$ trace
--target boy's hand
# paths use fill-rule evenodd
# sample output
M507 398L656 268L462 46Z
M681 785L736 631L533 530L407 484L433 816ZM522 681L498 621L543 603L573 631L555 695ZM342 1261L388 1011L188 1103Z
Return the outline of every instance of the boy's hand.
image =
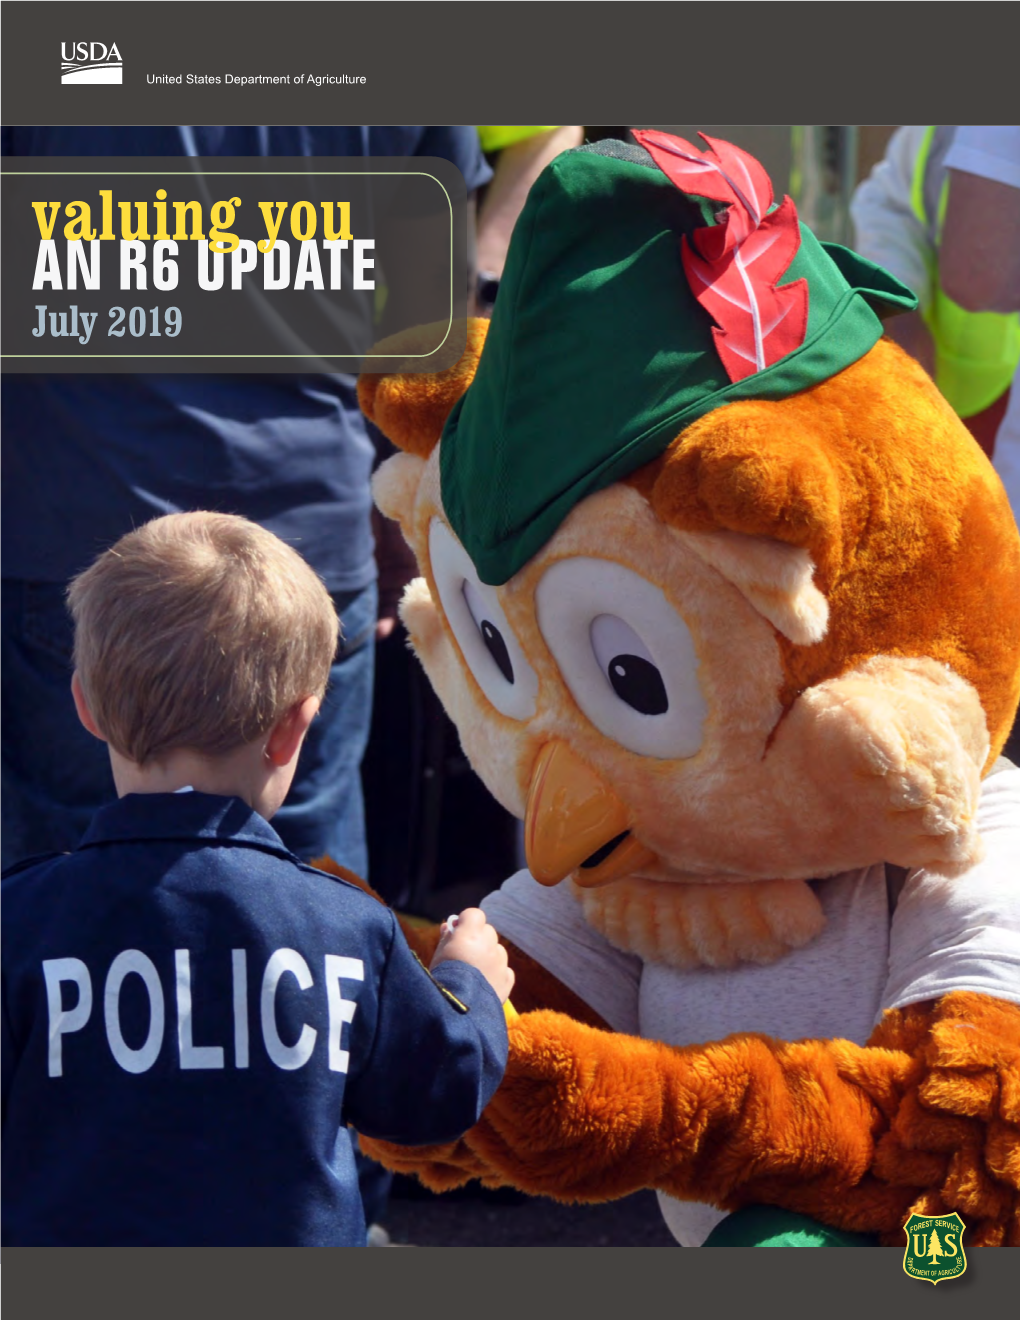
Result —
M458 916L447 918L442 927L442 937L430 964L430 971L446 960L463 961L475 967L483 974L502 1002L506 1002L514 983L514 973L509 967L506 951L499 943L495 929L487 923L484 913L479 908L468 908Z

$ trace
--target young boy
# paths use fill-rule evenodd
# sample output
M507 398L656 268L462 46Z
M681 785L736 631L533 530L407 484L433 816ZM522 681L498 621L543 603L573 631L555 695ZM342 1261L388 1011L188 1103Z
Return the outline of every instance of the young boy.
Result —
M72 583L68 596L76 627L74 697L83 725L108 745L119 801L100 810L76 851L31 860L9 870L3 884L3 1243L16 1245L365 1245L365 1229L347 1126L408 1145L452 1140L472 1125L502 1078L508 1047L503 1007L514 977L482 912L468 909L444 936L428 973L407 947L391 912L352 883L325 875L290 855L268 822L287 794L305 733L319 706L336 644L338 621L325 587L297 554L273 535L239 517L191 512L159 518L124 537Z

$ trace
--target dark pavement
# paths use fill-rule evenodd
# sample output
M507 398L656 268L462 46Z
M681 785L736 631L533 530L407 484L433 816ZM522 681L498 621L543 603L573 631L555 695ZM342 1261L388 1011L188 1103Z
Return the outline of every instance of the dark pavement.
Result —
M662 1220L655 1195L649 1190L618 1201L597 1205L563 1205L544 1198L520 1198L514 1193L477 1191L472 1187L440 1196L430 1195L416 1185L400 1178L395 1187L384 1222L394 1245L467 1247L472 1246L613 1246L678 1247Z

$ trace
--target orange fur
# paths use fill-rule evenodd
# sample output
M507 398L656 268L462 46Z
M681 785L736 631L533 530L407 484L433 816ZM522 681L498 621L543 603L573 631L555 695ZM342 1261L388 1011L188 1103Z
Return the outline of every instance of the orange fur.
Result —
M474 1177L565 1200L601 1201L651 1186L683 1199L707 1201L728 1209L759 1202L799 1211L839 1228L879 1232L890 1245L900 1245L902 1224L909 1213L962 1213L973 1245L1018 1245L1017 1214L1020 1207L1020 1006L958 991L933 1004L888 1012L866 1048L841 1040L787 1043L752 1034L683 1049L595 1030L549 1010L525 1014L510 1027L511 1057L505 1080L478 1125L457 1144L409 1150L368 1141L365 1147L392 1167L414 1171L437 1190Z
M661 460L633 479L663 521L690 531L728 530L771 537L808 550L816 567L815 582L828 599L830 627L823 641L802 647L778 635L786 677L781 699L788 708L800 693L878 653L929 658L945 663L979 691L992 742L987 767L998 757L1020 698L1020 613L988 610L988 580L999 582L1003 599L1020 599L1020 540L1001 484L976 443L919 366L892 343L882 340L863 358L833 378L779 402L740 402L714 411L685 430Z
M399 448L424 458L429 454L438 442L445 422L454 404L466 390L475 374L489 324L487 320L472 319L467 322L467 348L455 366L438 373L363 373L359 379L358 396L361 409ZM434 343L434 327L424 327L383 341L373 351L391 353L395 356L414 352L418 346Z

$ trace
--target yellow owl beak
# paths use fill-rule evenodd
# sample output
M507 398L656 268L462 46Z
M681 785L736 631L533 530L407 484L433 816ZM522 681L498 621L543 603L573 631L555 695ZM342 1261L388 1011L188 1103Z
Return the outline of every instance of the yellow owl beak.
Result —
M545 745L537 758L531 780L525 816L525 853L530 872L540 884L555 885L572 873L577 883L588 888L606 884L649 864L656 856L629 833L628 812L613 790L564 743L556 740Z

